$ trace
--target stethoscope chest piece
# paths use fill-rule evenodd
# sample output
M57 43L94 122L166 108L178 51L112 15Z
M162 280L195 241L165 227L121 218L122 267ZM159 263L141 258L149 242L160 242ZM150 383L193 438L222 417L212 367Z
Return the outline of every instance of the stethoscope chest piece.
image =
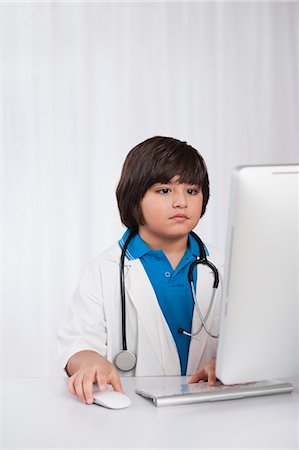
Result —
M135 355L131 352L127 350L124 350L117 354L114 361L117 368L122 371L126 372L130 371L135 368L137 359Z

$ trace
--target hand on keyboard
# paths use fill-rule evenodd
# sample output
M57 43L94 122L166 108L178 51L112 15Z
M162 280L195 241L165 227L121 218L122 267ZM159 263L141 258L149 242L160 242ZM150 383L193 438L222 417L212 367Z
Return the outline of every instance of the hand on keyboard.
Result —
M188 382L190 384L196 383L202 380L207 381L209 386L215 386L216 382L215 365L216 367L216 358L210 360L207 364L198 370L191 378Z

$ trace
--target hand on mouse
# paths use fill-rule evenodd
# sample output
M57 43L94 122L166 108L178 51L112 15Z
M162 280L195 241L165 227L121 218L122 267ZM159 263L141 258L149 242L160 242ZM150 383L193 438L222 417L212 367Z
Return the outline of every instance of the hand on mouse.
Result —
M72 356L68 362L67 367L67 372L69 373L70 377L68 381L68 387L71 393L76 396L85 403L89 404L93 403L93 384L97 382L100 390L106 390L107 384L111 384L114 390L119 392L123 392L119 376L114 366L104 357L93 351L86 350L77 353Z
M200 382L198 381L203 380L208 381L208 385L213 387L216 383L216 377L215 370L216 362L216 358L215 358L211 360L204 366L195 373L188 382L189 384Z

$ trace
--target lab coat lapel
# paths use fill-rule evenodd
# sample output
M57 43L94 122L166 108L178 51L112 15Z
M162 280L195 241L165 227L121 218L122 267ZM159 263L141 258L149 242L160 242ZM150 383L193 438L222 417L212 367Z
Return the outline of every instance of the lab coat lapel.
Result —
M135 260L130 260L126 268L126 288L128 297L135 307L139 319L143 329L147 336L147 348L149 342L154 354L153 363L158 359L160 368L151 367L152 374L158 373L162 375L180 375L180 365L179 358L174 340L159 305L153 288L139 259ZM139 334L138 340L142 343L142 338ZM151 359L149 354L147 357L149 362ZM143 350L140 347L140 352Z
M212 295L214 278L213 277L213 272L207 267L201 264L197 266L197 278L196 299L203 317L206 315ZM198 370L200 361L206 347L208 336L203 327L198 335L192 337L189 349L189 354L187 370L187 374L193 374ZM196 307L194 306L193 320L192 325L192 334L200 327L201 323ZM212 320L213 310L208 318L206 324L209 330Z

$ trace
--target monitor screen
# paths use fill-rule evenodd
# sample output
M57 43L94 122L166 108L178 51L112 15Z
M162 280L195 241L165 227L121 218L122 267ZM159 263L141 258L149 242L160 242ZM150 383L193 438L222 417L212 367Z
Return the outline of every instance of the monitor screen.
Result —
M228 384L294 376L298 371L298 286L299 272L298 265L299 165L281 165L277 166L249 166L235 169L232 176L230 206L228 225L221 311L220 333L217 354L216 374L221 381Z

